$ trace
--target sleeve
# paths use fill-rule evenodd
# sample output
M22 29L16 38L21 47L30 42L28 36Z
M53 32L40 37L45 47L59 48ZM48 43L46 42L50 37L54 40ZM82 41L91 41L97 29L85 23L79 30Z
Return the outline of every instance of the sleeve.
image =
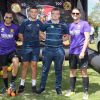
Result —
M91 28L89 24L87 23L89 22L85 22L84 25L84 29L83 27L85 33L86 32L90 32L91 30Z
M63 34L69 34L69 24L65 24L67 23L63 24L63 28L62 26L63 30Z
M19 27L19 33L23 34L25 29L25 22L23 22Z
M18 36L19 30L19 26L16 26L15 35L15 40L18 40Z
M41 25L40 30L41 32L45 32L47 28L47 24L45 23Z

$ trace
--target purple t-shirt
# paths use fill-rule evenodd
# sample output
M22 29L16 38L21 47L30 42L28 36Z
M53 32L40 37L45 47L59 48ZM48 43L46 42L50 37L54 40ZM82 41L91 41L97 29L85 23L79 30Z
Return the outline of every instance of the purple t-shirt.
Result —
M72 54L80 54L80 53L82 49L84 44L85 38L84 32L90 32L90 27L88 23L88 22L80 20L80 22L78 23L72 23L69 28L70 36L71 34L70 46L69 53ZM87 53L87 48L86 51Z
M0 23L0 55L6 54L11 52L15 50L16 48L16 43L15 39L18 34L18 26L14 24L13 24L10 26L5 26L4 23Z

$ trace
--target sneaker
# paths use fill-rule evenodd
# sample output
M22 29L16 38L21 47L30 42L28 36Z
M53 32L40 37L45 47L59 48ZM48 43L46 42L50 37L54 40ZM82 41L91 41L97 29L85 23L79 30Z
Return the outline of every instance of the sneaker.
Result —
M88 100L88 92L84 92L83 97L83 99L81 100Z
M16 86L14 82L10 83L10 90L11 88L14 92L16 90Z
M68 90L66 94L64 95L68 97L76 94L74 93L76 92L73 92L70 90Z
M38 88L36 91L37 94L41 94L45 89L46 88Z
M36 93L36 86L32 86L32 92L35 93Z
M3 87L1 91L0 92L1 95L3 95L7 92L7 88Z
M62 93L61 89L56 89L57 95L61 95Z
M19 87L18 93L23 93L24 91L25 86L21 85Z

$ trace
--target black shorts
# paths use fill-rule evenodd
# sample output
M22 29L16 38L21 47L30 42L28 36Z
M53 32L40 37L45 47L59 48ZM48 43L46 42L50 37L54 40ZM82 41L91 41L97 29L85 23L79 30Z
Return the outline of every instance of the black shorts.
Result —
M88 54L85 54L84 58L83 59L79 59L79 55L71 54L69 54L69 63L70 69L77 69L78 66L80 69L83 68L87 68L88 66Z
M18 55L16 51L12 51L14 52L10 52L9 54L0 55L0 67L6 66L10 63L12 62L12 58L14 57L18 57Z

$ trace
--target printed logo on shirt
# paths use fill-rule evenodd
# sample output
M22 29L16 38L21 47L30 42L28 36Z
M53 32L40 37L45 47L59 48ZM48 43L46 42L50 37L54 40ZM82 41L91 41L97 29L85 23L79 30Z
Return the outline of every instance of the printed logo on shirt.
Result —
M32 24L28 24L26 27L27 30L32 30Z
M38 24L35 26L39 27L41 25Z
M75 35L79 35L80 34L80 30L81 28L80 24L78 25L77 26L75 30L74 29Z
M79 29L80 31L81 26L79 25L77 25L77 29Z
M76 35L74 33L74 31L70 31L71 36L72 35Z
M79 35L80 34L80 30L74 30L69 32L71 33L69 34L74 35Z
M10 33L14 33L14 29L10 29Z
M1 34L1 38L4 39L9 39L13 38L13 34Z
M26 25L29 27L30 27L33 25L31 24Z
M74 30L75 35L79 35L80 34L80 30L79 29L75 29L77 30Z
M51 28L54 28L53 24L52 26L51 24Z
M3 28L1 28L1 32L4 32L5 29Z

